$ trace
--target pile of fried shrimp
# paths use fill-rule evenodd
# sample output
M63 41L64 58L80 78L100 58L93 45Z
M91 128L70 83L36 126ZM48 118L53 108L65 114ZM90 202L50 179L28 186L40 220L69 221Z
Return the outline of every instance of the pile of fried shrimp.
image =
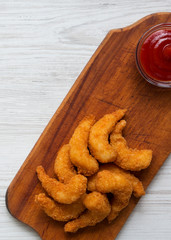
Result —
M128 206L132 193L137 199L145 194L144 188L141 181L129 171L139 171L146 168L150 165L152 158L152 150L139 150L129 148L125 139L122 134L122 131L126 125L126 121L122 119L126 113L126 109L120 109L112 113L107 114L97 121L93 115L86 116L77 126L68 144L62 146L57 154L54 165L54 170L56 178L49 177L42 166L38 166L36 170L38 178L43 188L47 194L41 193L35 196L35 201L44 212L50 217L57 221L67 222L64 226L64 232L75 232L79 229L89 226L93 226L107 218L109 223L115 219L124 208Z

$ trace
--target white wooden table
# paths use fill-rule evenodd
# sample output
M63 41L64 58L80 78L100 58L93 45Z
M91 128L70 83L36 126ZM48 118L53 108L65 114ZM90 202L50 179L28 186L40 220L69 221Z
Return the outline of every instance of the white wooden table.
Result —
M153 1L143 0L86 0L7 0L1 0L0 3L0 239L5 240L27 240L40 239L36 232L13 218L8 212L5 206L5 197L6 189L55 111L81 71L97 47L110 29L126 26L151 13L158 12L171 11L171 0L157 0ZM170 157L165 163L149 187L145 196L141 198L139 203L131 215L116 240L145 240L171 240L171 159Z

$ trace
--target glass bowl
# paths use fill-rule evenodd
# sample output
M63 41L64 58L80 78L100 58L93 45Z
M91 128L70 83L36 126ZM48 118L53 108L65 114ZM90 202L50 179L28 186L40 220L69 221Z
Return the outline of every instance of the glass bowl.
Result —
M156 25L145 32L141 37L138 42L136 49L136 64L139 71L143 78L150 83L159 87L170 88L171 88L171 23L162 23L158 25ZM163 71L163 75L167 74L167 79L162 79L162 75L159 74ZM145 49L149 50L149 54L145 55ZM166 32L168 32L168 38L166 42L165 38L166 40ZM160 61L164 61L161 66L159 63ZM163 69L160 69L162 65ZM158 48L160 47L161 49Z

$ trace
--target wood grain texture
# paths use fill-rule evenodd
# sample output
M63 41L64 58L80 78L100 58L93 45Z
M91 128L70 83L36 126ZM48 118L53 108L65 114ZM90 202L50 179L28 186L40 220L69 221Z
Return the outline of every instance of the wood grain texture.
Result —
M53 173L53 164L57 151L62 144L67 143L80 119L85 115L93 113L98 118L104 114L120 108L127 108L128 112L126 116L128 123L125 134L130 146L140 148L151 148L154 152L153 160L151 166L147 169L138 174L146 188L149 184L169 154L171 146L169 141L170 133L170 91L168 90L157 88L145 82L140 76L136 69L134 56L136 45L142 33L152 26L161 22L167 22L171 21L171 14L167 13L162 13L149 16L138 22L128 27L110 31L82 72L44 131L33 149L22 166L8 189L7 198L8 208L12 215L36 229L43 239L55 239L55 235L60 239L114 239L138 201L132 198L129 205L112 224L108 225L105 221L94 227L82 230L73 235L63 233L63 224L52 221L41 212L34 203L34 195L40 192L41 188L35 173L35 169L37 165L42 164L51 176Z

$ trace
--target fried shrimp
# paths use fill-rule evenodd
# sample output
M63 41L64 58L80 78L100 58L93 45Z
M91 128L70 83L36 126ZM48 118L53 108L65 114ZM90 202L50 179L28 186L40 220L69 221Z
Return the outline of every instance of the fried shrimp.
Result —
M108 217L107 218L109 222L110 222L116 218L119 214L121 210L122 210L128 205L130 198L132 194L132 185L130 182L124 175L120 174L114 174L107 170L103 170L97 174L96 185L97 190L102 193L112 193L114 196L111 203L111 211Z
M113 148L117 153L117 158L115 161L116 164L120 167L126 170L137 171L139 171L146 168L150 165L152 158L152 151L150 150L140 150L128 148L126 140L123 138L122 133L123 128L126 126L126 122L125 120L121 120L116 126L110 137L111 144Z
M71 162L69 153L70 149L70 148L69 144L65 144L67 145L62 146L58 152L57 156L55 160L54 169L54 171L60 182L64 183L68 183L72 177L76 175L76 172L72 163Z
M108 164L110 165L107 167L106 165L106 171L107 169L108 168L108 170L114 173L117 173L122 174L131 182L133 190L133 195L137 198L138 198L145 194L144 188L142 182L136 177L132 174L127 171L120 168L114 165L113 166L109 166L112 165L113 164Z
M93 192L89 194L84 198L83 203L87 209L87 211L85 212L78 218L65 224L64 230L66 231L64 232L76 232L78 229L83 228L89 226L93 226L100 222L108 216L111 210L111 207L107 198L105 194L102 194L98 192Z
M78 172L86 176L89 176L97 172L99 167L97 160L92 156L90 154L88 148L88 143L89 133L91 128L95 121L95 119L93 115L91 115L86 117L79 123L79 124L77 128L76 128L72 137L70 140L69 144L70 146L70 157L71 161L77 168Z
M75 130L68 144L61 147L57 154L54 165L54 171L57 178L52 178L48 176L42 166L38 166L36 170L38 178L41 182L42 186L49 196L42 193L35 196L35 201L44 212L50 217L57 221L67 222L64 227L64 232L76 232L80 229L89 226L93 226L107 218L109 223L115 219L123 209L128 206L132 193L137 199L145 194L144 188L142 182L129 171L139 171L148 167L152 159L152 150L139 150L129 148L125 139L122 135L122 131L126 124L126 120L121 120L127 110L120 109L112 113L104 115L101 119L96 122L93 115L86 116L79 124Z
M114 162L117 156L117 152L116 151L110 144L108 140L109 139L109 135L113 130L115 126L115 125L124 115L126 111L127 110L121 109L109 114L107 114L94 124L90 131L89 142L89 146L91 154L101 163Z
M70 183L65 184L61 183L54 178L50 178L45 172L44 168L42 166L38 166L36 170L37 172L38 177L42 185L42 186L51 197L55 200L60 203L68 204L72 203L77 200L86 192L87 182L87 178L80 174L73 176L69 182Z
M137 198L138 198L145 194L144 188L141 181L136 177L128 171L124 170L117 166L112 163L108 163L108 164L101 165L99 169L99 173L100 172L104 170L107 170L111 172L112 173L117 174L121 174L123 175L131 182L133 190L133 195ZM97 174L94 174L94 175L88 178L88 184L87 189L90 191L97 191L96 184Z
M55 220L60 221L69 221L69 220L77 218L85 209L85 207L83 204L82 198L81 198L75 202L69 205L68 204L64 204L58 203L53 200L45 195L44 193L41 193L35 196L35 201L47 215Z

